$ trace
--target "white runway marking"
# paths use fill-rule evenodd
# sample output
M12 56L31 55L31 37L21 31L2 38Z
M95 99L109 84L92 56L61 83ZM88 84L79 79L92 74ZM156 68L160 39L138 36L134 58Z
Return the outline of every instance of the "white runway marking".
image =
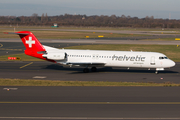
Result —
M36 78L41 79L46 78L46 76L35 76L32 78Z
M13 90L18 90L18 88L3 88L3 90L8 90L6 91Z

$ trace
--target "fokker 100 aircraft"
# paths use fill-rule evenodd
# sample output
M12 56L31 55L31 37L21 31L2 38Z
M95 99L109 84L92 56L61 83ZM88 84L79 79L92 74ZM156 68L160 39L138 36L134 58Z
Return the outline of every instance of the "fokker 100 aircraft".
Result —
M85 50L65 49L59 49L43 45L42 45L32 32L26 31L18 31L20 32L10 33L5 33L8 34L18 34L20 37L25 47L26 47L25 54L34 57L53 62L63 65L72 66L80 66L85 67L82 72L86 73L89 72L88 66L89 67L91 67L91 71L94 72L98 69L95 67L107 67L105 66L114 67L124 67L131 68L129 67L142 68L146 68L150 69L151 68L155 68L157 74L159 70L164 70L164 68L169 68L175 66L175 62L167 58L164 54L156 52L144 52L124 51L116 51L96 50Z

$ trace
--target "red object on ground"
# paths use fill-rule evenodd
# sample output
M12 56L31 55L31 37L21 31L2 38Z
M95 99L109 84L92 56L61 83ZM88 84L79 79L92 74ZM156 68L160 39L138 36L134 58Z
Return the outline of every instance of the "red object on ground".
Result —
M16 60L16 57L8 57L8 60Z

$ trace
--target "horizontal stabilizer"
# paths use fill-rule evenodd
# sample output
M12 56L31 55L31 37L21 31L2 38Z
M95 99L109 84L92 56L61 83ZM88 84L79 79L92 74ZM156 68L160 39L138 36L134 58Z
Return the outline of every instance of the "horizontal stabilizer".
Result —
M11 32L4 32L4 34L11 34L24 35L29 35L29 33L23 33Z

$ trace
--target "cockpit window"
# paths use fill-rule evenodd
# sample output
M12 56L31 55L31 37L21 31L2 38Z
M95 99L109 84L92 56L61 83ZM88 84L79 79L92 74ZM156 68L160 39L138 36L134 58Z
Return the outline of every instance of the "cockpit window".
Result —
M164 58L163 57L159 57L160 60Z
M159 57L160 60L164 59L168 59L168 57Z

